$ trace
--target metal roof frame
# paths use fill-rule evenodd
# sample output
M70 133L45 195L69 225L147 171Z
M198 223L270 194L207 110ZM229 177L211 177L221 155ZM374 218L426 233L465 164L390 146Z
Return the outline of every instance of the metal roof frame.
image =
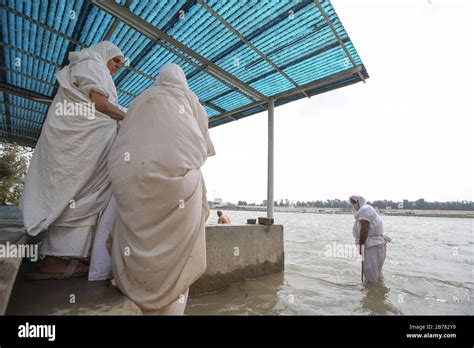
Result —
M330 28L336 38L338 43L343 50L354 67L357 65L348 50L344 43L343 43L341 38L335 29L332 23L327 15L324 10L319 0L314 0L314 2L320 12L324 18L327 24ZM359 70L358 75L365 84L365 80L360 71Z
M347 70L320 80L301 86L296 89L287 92L283 92L272 97L272 100L275 101L282 98L289 97L302 93L304 91L306 92L313 89L326 85L339 80L342 80L360 72L363 69L359 66L356 67ZM229 111L218 116L213 119L213 121L217 121L223 118L229 117L235 113L241 113L247 110L249 110L257 106L260 106L269 102L265 101L258 101L251 104L244 106L241 109ZM212 125L209 126L212 128Z
M147 21L133 0L122 1L122 5L115 1L103 0L85 0L77 3L81 8L77 21L83 24L92 11L98 16L97 8L109 15L108 28L105 32L96 31L104 39L111 39L121 21L122 40L125 26L128 33L133 29L149 40L147 44L134 59L142 58L149 59L148 53L158 45L197 69L188 73L188 79L202 72L223 84L227 89L221 89L215 94L206 94L206 98L199 101L210 111L209 127L214 127L230 121L237 120L268 109L270 100L276 106L294 100L313 95L361 81L365 82L368 75L349 38L339 22L331 22L337 17L330 3L324 0L306 0L292 4L288 2L288 8L308 16L312 9L307 6L313 3L319 12L311 35L327 34L332 33L336 41L314 38L325 45L319 45L312 51L303 50L303 55L290 55L291 59L278 64L273 57L300 40L308 40L305 36L291 36L297 38L285 44L279 43L275 49L263 51L256 43L275 26L285 25L285 12L276 12L269 22L262 21L256 30L241 32L219 13L225 6L212 0L188 0L173 8L174 15L161 18L167 18L158 28ZM0 67L0 92L4 93L4 121L7 125L7 133L17 137L22 135L10 132L11 121L16 119L35 124L41 123L15 114L11 108L27 111L46 116L45 109L33 110L34 104L26 104L19 99L9 102L9 95L45 104L51 103L55 94L47 95L24 89L8 83L5 74L15 74L16 79L22 79L33 86L35 91L56 91L58 86L51 74L52 69L59 69L67 63L67 59L69 51L89 46L81 40L89 42L91 38L80 37L82 25L76 24L73 31L60 31L58 26L52 27L50 22L23 11L21 7L11 7L4 2L0 2L0 9L70 42L64 55L41 57L41 51L27 51L28 47L15 47L15 41L4 42L3 34L0 40L0 54L3 63ZM213 56L203 55L174 38L165 31L177 24L178 8L194 13L207 13L223 26L221 32L226 29L239 41L233 41L221 51L214 50ZM340 47L353 67L347 70L333 69L332 75L325 76L307 83L301 77L298 83L290 72L293 67L332 52L336 47ZM254 76L243 80L236 75L248 76L233 69L225 70L221 65L222 59L242 47L246 47L268 65ZM152 81L156 78L150 74L151 70L129 64L116 80L117 89L128 103L140 93L137 84L148 85L145 80ZM6 66L3 58L7 49L48 65L47 81L43 80L41 75L32 75L26 70L15 69L13 65ZM271 88L278 93L265 95L253 85L262 89L262 81L277 81L277 75L294 88L283 90L289 87ZM126 85L118 87L118 82L124 79L130 72L138 75L130 75L128 80L134 87L130 88ZM252 57L253 62L246 64L245 69L251 69L260 63ZM245 97L241 102L236 99L234 91ZM197 12L195 4L204 10ZM241 106L244 100L248 100L248 104ZM201 82L202 74L195 83ZM240 7L231 7L234 12ZM156 6L151 1L148 6ZM50 2L45 8L50 9ZM342 59L339 52L338 59Z
M4 102L5 106L5 110L4 117L5 115L6 133L6 138L8 142L10 139L10 128L11 122L9 110L8 96L6 96ZM6 71L3 69L6 69L5 63L2 58L2 61L0 65L0 73L1 79L2 81L6 81ZM5 53L4 52L4 45L0 45L0 53L1 57L4 57ZM3 25L0 29L1 39L3 44Z
M144 20L124 6L105 0L91 0L92 3L103 10L136 30L153 41L161 45L165 48L176 54L176 51L172 49L169 45L188 55L201 63L207 73L216 76L230 84L235 86L246 92L257 100L269 100L264 95L229 73L214 63L189 48L154 26Z
M246 84L224 71L224 75L220 72L223 70L213 63L206 65L209 61L204 58L172 38L162 31L150 25L132 12L126 6L99 0L90 0L97 6L112 15L115 19L114 25L119 20L121 20L132 28L149 37L152 41L176 55L199 70L208 74L230 87L232 91L238 92L251 100L256 100L249 97L249 94L256 93L258 97L265 97ZM184 47L187 54L198 60L206 60L201 67L177 50ZM225 110L215 105L208 101L204 101L200 100L201 104L209 107L219 112L225 112ZM147 35L146 28L156 33L158 40L153 33ZM149 79L154 81L154 77L139 72L144 76ZM236 118L229 115L225 117L235 121ZM214 68L210 65L216 66L218 71L217 73L213 72ZM122 19L127 17L131 22ZM106 6L110 4L110 9ZM173 45L171 46L167 45L166 43ZM103 8L100 3L105 6ZM170 37L170 41L166 40ZM245 85L244 89L241 85ZM266 109L262 107L262 111ZM118 81L122 80L119 77ZM176 46L174 43L178 43Z
M29 99L33 101L42 103L50 105L53 99L47 96L31 91L28 91L8 84L2 83L0 81L0 92L4 92L3 93L15 95L24 98Z
M40 27L61 37L71 42L84 48L86 47L86 45L73 38L70 36L52 28L45 24L40 21L30 17L2 3L0 3L0 9L3 9L10 13L11 13Z
M64 38L70 42L70 45L67 52L73 51L75 46L79 46L85 48L85 44L74 37L61 33L54 29L41 22L23 14L8 6L0 3L0 9L4 9L9 12L39 26L45 30L58 35ZM11 49L15 50L51 65L60 68L66 65L67 61L67 53L62 64L61 65L55 62L46 59L35 54L4 43L0 40L0 46L5 46ZM134 67L129 65L124 67L125 69L138 74L152 81L156 80L155 78L137 69L133 68ZM57 88L57 84L52 84L46 81L40 80L17 71L12 71L10 68L10 71L35 80L41 83L44 83L53 87ZM110 37L118 24L119 18L115 17L115 21L104 38L105 41ZM212 102L201 101L201 103L219 112L225 111L223 109L211 103ZM117 88L118 91L133 97L138 96L131 93ZM122 7L128 7L132 0L127 0L124 5L116 5ZM185 58L183 59L194 65L195 63ZM0 67L0 70L7 68ZM90 1L94 4L94 0ZM87 0L84 4L88 4ZM201 70L205 71L200 66Z
M285 73L277 66L264 54L248 40L243 36L234 28L226 21L215 11L202 0L197 0L197 2L211 14L215 18L220 22L248 46L256 53L265 61L272 66L275 70L292 84L296 87L299 85L290 77ZM304 92L302 93L307 97L310 97Z

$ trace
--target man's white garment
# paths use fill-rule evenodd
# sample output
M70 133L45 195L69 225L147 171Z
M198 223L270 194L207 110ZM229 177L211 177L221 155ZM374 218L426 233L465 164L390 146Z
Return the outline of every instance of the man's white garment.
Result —
M364 245L363 258L364 256L363 269L364 277L367 282L376 282L383 279L382 269L386 255L386 240L383 234L384 233L382 221L373 207L367 204L363 198L359 196L352 196L351 198L357 201L360 207L360 208L354 215L356 221L355 222L353 228L353 235L355 239L355 243L359 245L361 226L361 221L365 221L369 222L369 227L368 236Z
M107 206L107 207L100 216L96 232L92 250L88 278L89 281L96 281L110 279L111 277L111 258L106 246L106 241L114 226L116 216L117 204L113 194Z
M117 212L117 206L115 198L112 194L107 206L100 216L95 233L89 268L88 279L90 281L97 281L110 279L112 278L111 257L106 245L107 240L113 229ZM117 121L118 131L119 130L123 121ZM122 111L127 112L126 108L118 106Z
M110 103L117 105L117 91L106 64L109 59L122 54L116 46L109 42L102 42L87 49L69 53L70 64L56 74L59 84L59 89L50 107L27 174L21 204L21 208L27 233L34 236L48 229L39 253L46 255L86 257L89 252L94 230L100 211L104 209L110 198L111 190L107 171L106 160L117 133L117 121L91 107L90 91L95 91L107 97Z
M117 201L117 217L113 233L112 256L112 270L118 287L146 313L180 314L185 307L176 309L186 297L190 285L202 275L206 268L205 222L209 214L204 181L200 169L208 157L215 154L208 132L208 118L196 95L189 90L184 72L176 64L168 64L162 68L155 84L136 98L130 106L108 161L113 193Z

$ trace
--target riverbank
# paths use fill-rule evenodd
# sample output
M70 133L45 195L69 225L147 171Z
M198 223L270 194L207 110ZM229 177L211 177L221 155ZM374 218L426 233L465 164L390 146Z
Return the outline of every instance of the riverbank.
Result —
M426 217L439 217L462 218L474 218L474 211L435 210L418 210L396 209L379 209L378 211L380 215L393 216L403 216ZM298 213L321 214L352 214L352 210L337 208L313 208L291 207L275 207L274 212ZM232 210L258 212L266 212L266 206L224 206L222 207L215 207L210 209L217 209L230 211Z

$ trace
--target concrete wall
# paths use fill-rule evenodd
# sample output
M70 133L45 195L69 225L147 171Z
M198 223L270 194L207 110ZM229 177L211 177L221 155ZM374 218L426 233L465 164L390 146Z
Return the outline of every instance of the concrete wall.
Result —
M284 271L284 242L282 225L214 225L206 226L207 254L207 271L190 287L190 296L221 290L231 283L241 282L247 279L253 279L277 273Z
M22 227L23 225L23 220L21 212L18 206L8 206L0 205L0 231L1 233L3 227L19 226Z
M24 230L21 212L17 206L6 206L0 205L0 243L4 249L7 245L22 244L26 243L26 235ZM0 315L4 315L10 298L13 287L22 259L13 257L1 257L4 255L0 255Z
M0 257L0 315L4 315L9 302L17 274L21 264L22 258L18 257L3 257L3 251ZM8 228L0 226L0 244L2 244L2 248L4 252L8 245L25 244L26 240L26 235L25 235L22 227L8 227Z

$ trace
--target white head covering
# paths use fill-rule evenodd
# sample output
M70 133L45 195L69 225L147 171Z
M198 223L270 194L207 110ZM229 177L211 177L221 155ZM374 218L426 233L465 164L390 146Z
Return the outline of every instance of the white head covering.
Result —
M58 72L55 75L60 85L65 89L73 92L78 90L89 98L90 91L94 90L108 97L111 104L117 104L118 99L116 87L106 65L109 60L117 56L123 56L123 54L117 46L108 41L104 41L77 52L70 52L69 57L70 63ZM78 83L79 78L82 82ZM78 89L78 85L82 86Z
M93 59L102 63L106 64L111 59L117 56L123 56L123 54L119 48L116 45L109 41L104 41L97 44L93 45L78 52L70 52L68 57L71 65L73 65L87 59Z
M356 211L354 215L356 216L358 212L366 203L366 199L359 195L353 195L348 198L353 200L358 203L357 204L352 206L356 209Z
M370 222L369 232L368 233L369 239L365 246L367 248L371 246L382 244L391 241L390 237L384 235L383 224L379 216L375 210L372 206L368 205L365 198L359 195L353 195L348 198L353 200L357 203L353 206L356 210L354 214L355 222L353 228L353 235L356 241L356 244L359 244L360 233L361 227L359 219L359 215L363 214L363 219ZM373 237L379 237L374 239Z
M189 92L189 88L185 74L181 67L176 64L170 63L162 66L160 70L159 74L154 84L156 86L164 86L178 88L186 92Z

